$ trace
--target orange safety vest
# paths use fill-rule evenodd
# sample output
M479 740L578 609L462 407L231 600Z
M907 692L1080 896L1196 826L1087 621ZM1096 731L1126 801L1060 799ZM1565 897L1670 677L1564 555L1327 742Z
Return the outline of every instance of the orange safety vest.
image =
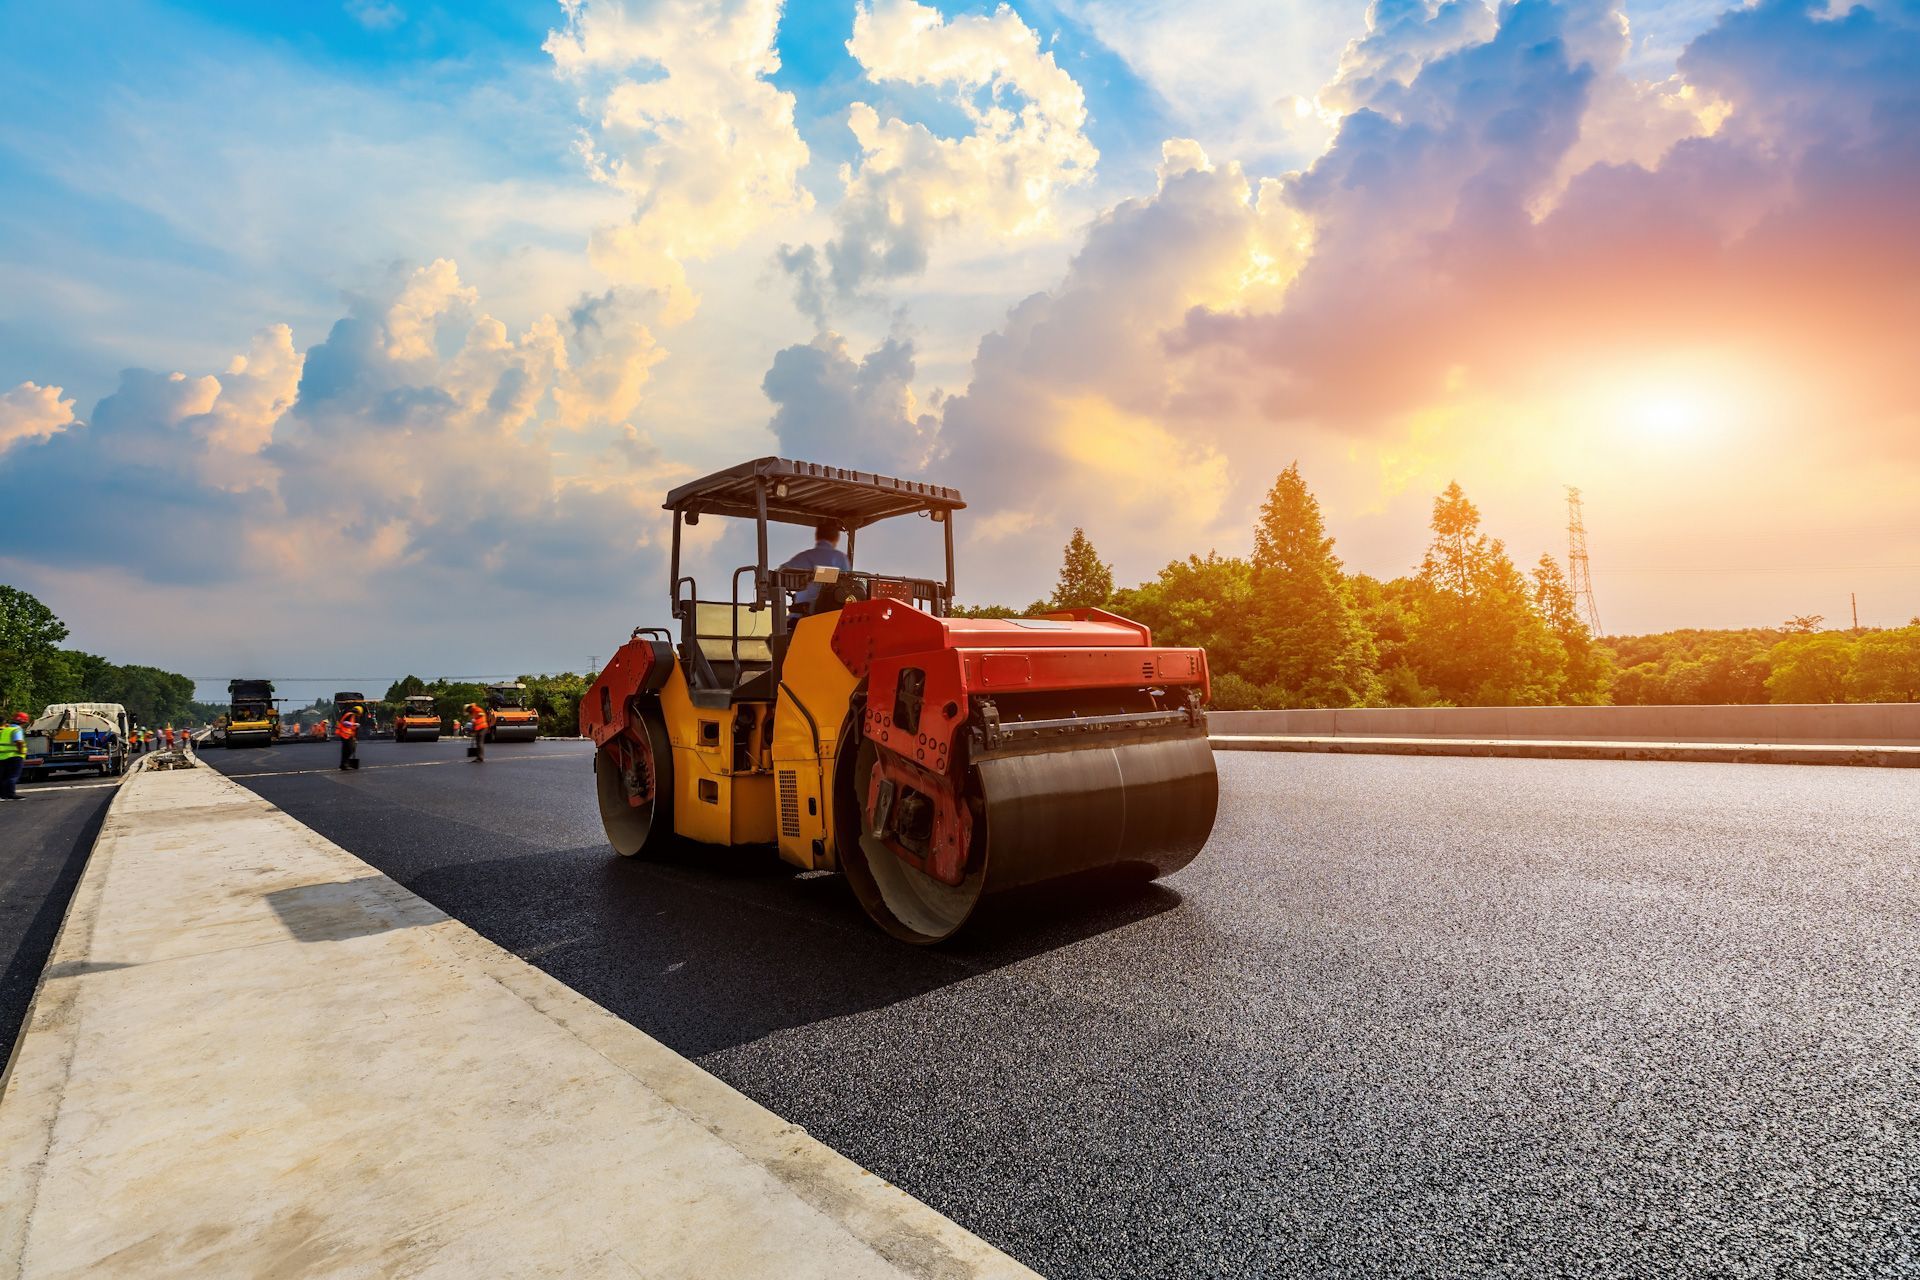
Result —
M472 714L471 718L472 730L477 733L485 732L489 725L488 712L477 704L469 704L468 709Z
M350 713L338 721L336 728L338 737L344 740L352 740L356 737L358 724L357 717Z

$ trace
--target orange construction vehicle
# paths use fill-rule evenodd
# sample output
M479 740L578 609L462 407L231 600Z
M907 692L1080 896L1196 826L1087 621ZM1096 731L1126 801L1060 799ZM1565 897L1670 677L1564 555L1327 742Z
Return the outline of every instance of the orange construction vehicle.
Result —
M924 945L948 938L995 892L1108 866L1151 877L1183 869L1205 845L1216 816L1217 778L1206 730L1209 673L1203 650L1156 644L1146 626L1094 608L1007 620L954 617L954 517L965 505L958 491L936 484L766 457L691 482L672 491L671 607L681 634L638 627L579 701L581 732L594 741L598 803L610 843L621 856L660 856L678 839L718 846L765 844L804 871L841 871L867 915L895 938ZM769 524L813 528L829 520L851 535L877 522L906 516L930 519L945 543L945 573L937 579L857 568L785 569L769 555ZM716 515L753 523L758 554L705 599L681 567L682 527Z
M442 720L430 695L408 695L394 723L395 742L423 741L436 742L442 731Z
M527 707L527 690L524 683L515 681L487 685L485 700L490 722L486 734L488 742L533 742L539 737L539 719L537 711Z

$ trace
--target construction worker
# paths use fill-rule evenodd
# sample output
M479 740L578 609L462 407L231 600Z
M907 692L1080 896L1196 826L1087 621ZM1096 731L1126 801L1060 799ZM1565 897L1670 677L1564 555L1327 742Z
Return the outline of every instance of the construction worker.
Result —
M26 750L25 743L25 728L31 721L26 712L17 712L5 726L0 728L0 800L17 800L16 786L24 766Z
M781 569L809 569L832 568L844 573L851 570L850 558L837 546L842 528L838 520L824 519L817 523L814 530L816 540L813 548L799 552L782 564ZM814 581L794 595L794 611L801 616L811 611L820 593L820 585Z
M356 707L342 715L336 724L335 733L341 744L339 770L359 769L357 752L357 736L359 728L359 708Z
M474 744L470 751L474 763L484 763L485 755L485 735L489 726L489 715L484 707L476 703L469 703L465 709L469 712L471 719L471 730Z

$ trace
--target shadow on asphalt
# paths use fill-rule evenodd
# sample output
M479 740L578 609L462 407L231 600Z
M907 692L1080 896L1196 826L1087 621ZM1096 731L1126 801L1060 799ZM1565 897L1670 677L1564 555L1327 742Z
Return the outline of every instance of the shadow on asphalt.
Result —
M768 850L682 845L653 861L621 859L601 845L435 867L408 880L408 887L682 1054L697 1057L765 1037L775 1031L885 1007L1165 912L1183 901L1173 889L1124 872L1101 872L1011 892L989 900L957 940L937 948L911 948L883 934L867 920L842 877L791 869Z

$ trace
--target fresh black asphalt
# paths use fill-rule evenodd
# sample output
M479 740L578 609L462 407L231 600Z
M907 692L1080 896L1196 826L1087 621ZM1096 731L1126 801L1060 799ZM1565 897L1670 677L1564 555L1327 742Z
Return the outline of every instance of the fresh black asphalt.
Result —
M953 946L910 950L870 929L837 877L791 874L767 854L683 848L661 863L620 861L602 843L585 743L500 745L477 767L453 743L365 746L359 774L337 774L328 745L206 753L260 795L843 1152L1050 1276L1505 1275L1915 1275L1920 1264L1920 790L1907 770L1223 753L1221 819L1195 865L1159 885L1084 884L1019 900Z
M34 991L119 780L69 773L18 787L19 800L0 804L0 1062L9 1055L28 1012Z

